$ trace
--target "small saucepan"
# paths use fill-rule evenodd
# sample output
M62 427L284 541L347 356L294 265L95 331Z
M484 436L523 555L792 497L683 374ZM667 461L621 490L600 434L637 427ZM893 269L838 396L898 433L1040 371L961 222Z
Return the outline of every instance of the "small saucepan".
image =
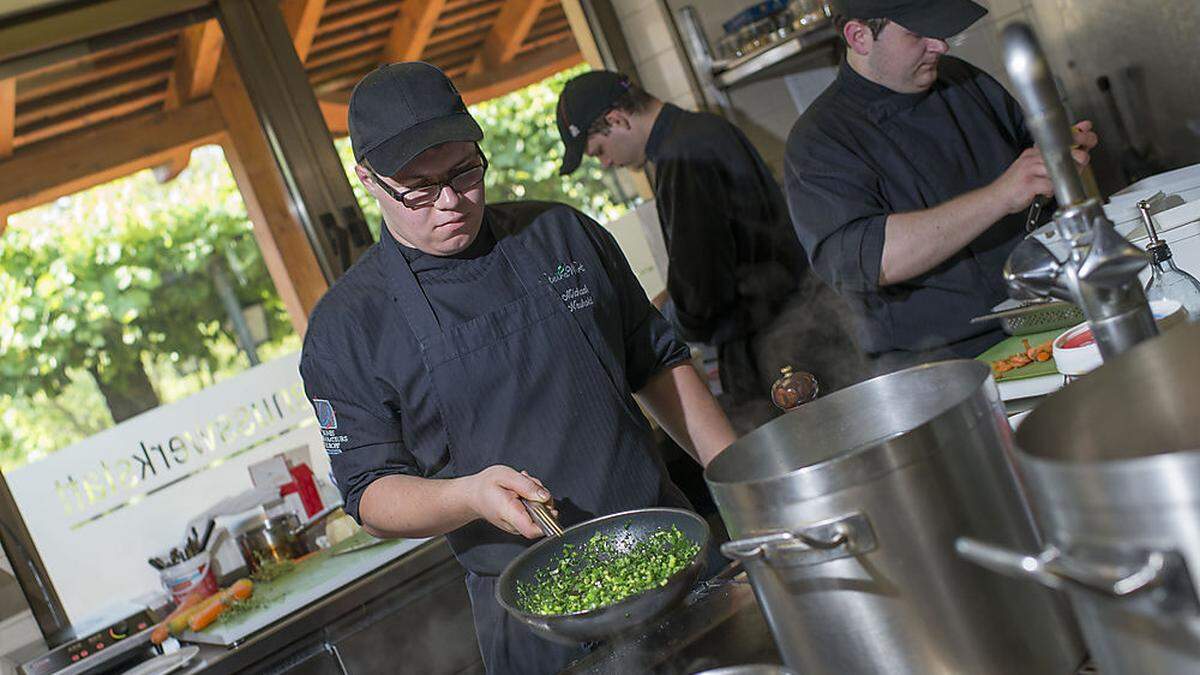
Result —
M256 573L264 564L299 558L311 550L302 534L323 520L336 509L331 508L318 513L310 520L302 525L295 514L289 513L269 517L265 514L245 524L236 539L239 548L251 574Z

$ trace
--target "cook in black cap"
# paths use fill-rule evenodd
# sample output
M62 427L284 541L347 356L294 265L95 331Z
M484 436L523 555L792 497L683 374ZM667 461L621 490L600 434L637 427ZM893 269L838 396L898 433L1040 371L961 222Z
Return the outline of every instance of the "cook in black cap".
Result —
M658 505L689 507L668 477L634 395L683 447L705 463L735 438L727 420L691 366L688 350L649 302L611 234L570 206L537 202L486 205L484 183L488 163L477 144L483 136L451 82L435 66L401 62L378 69L359 82L349 102L349 125L358 178L379 202L384 221L383 236L324 296L309 318L300 369L347 512L373 534L388 537L445 536L465 569L481 653L488 673L554 673L581 654L581 647L546 642L503 611L495 599L496 575L540 533L517 498L553 503L563 527L600 515Z
M737 430L751 430L778 412L769 400L771 385L785 364L816 374L823 391L832 391L862 379L862 360L844 325L845 304L812 273L792 227L781 189L756 149L736 126L715 114L687 111L649 95L619 72L595 71L578 76L565 85L557 107L557 123L565 147L563 173L576 170L584 153L595 157L606 167L638 168L651 163L657 211L669 255L665 312L685 340L712 345L718 354L718 372L723 392L721 399Z
M833 84L815 100L794 126L786 143L785 190L796 230L817 272L860 311L859 341L884 371L939 358L974 357L1005 337L998 325L969 323L1008 296L1001 271L1010 252L1024 235L1025 213L1036 195L1052 195L1052 187L1017 103L989 74L947 54L947 38L965 30L987 12L970 0L835 0L835 24L846 46L846 57ZM1098 140L1087 121L1076 125L1076 160L1083 164Z

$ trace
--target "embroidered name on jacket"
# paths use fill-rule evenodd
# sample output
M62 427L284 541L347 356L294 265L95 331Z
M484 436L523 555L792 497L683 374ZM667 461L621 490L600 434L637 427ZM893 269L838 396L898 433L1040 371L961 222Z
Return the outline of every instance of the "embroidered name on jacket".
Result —
M587 267L582 263L574 260L564 264L559 264L553 273L542 273L549 283L554 284L575 277L579 277L578 285L560 292L560 297L562 301L572 313L578 310L593 306L595 302L590 290L582 280L582 276Z

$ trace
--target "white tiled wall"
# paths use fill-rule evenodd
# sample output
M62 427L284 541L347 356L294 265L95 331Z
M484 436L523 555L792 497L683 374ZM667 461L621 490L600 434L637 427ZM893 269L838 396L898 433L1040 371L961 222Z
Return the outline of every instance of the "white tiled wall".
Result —
M613 0L613 5L643 85L650 94L690 110L697 110L698 104L688 78L688 64L673 38L670 18L664 5L657 0Z
M1004 27L1014 21L1022 21L1034 25L1034 14L1031 8L1031 0L975 0L989 9L988 14L964 33L951 39L951 53L972 63L995 77L1011 91L1011 87L1003 67L1000 34Z

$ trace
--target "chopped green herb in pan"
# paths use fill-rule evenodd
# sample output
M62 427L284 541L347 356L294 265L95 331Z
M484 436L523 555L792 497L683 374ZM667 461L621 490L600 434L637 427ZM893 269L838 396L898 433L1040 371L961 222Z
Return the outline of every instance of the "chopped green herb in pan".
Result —
M688 566L699 550L699 546L674 526L669 529L659 530L636 542L631 547L621 546L619 535L597 533L582 546L564 545L560 555L535 573L533 582L517 582L517 605L524 611L535 614L548 615L579 612L606 606L646 590L665 585L671 576Z

